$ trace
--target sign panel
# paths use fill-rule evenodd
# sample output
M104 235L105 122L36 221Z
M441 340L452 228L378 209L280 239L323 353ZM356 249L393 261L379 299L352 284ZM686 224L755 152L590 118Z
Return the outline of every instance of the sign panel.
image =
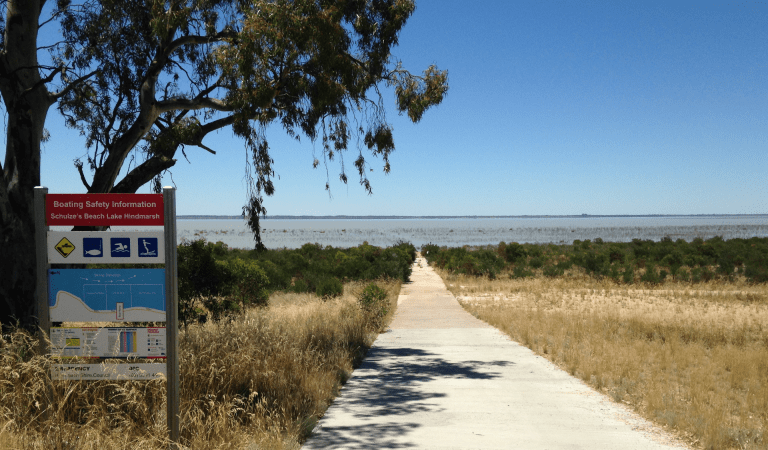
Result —
M53 264L64 264L68 263L89 264L148 263L161 264L165 263L164 233L160 231L136 232L65 232L49 231L47 240L48 246L48 263Z
M51 342L51 355L59 357L127 358L131 357L144 358L166 358L166 327L136 327L130 328L110 327L106 328L92 327L53 327L50 332Z
M88 226L123 225L150 226L164 226L163 194L47 194L46 199L46 208L45 213L47 226L63 225Z
M165 321L165 269L53 269L48 271L49 277L49 291L50 321L55 322L112 322L116 321L139 322Z
M150 380L166 377L166 363L104 363L100 364L51 364L51 378L58 381L63 380Z

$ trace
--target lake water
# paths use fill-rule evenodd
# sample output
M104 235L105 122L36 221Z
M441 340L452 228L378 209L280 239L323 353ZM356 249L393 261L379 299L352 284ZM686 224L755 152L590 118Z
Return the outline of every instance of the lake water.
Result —
M656 240L668 236L674 240L681 238L689 242L697 237L707 239L719 235L725 239L759 237L768 237L768 215L747 216L581 217L442 219L349 219L345 220L317 219L262 220L262 239L267 248L297 248L306 243L316 243L338 247L354 247L365 241L374 246L389 246L401 240L411 242L418 248L427 243L450 246L498 244L502 242L570 244L576 239L581 240L601 238L605 241L628 242L634 238ZM234 248L253 248L253 237L243 219L224 220L177 220L178 239L205 239L212 242L221 241Z

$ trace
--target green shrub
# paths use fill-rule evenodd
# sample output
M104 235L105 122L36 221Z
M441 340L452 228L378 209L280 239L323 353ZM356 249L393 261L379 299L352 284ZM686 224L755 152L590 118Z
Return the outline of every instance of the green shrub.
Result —
M273 291L286 289L290 286L291 278L289 274L284 271L284 269L272 261L268 260L261 260L257 262L266 275L269 281L268 288Z
M543 252L541 246L534 244L528 244L524 246L524 250L527 256L529 256L533 258L537 258L542 256Z
M397 248L405 251L408 256L411 264L415 261L416 257L416 249L414 245L409 242L400 240L392 247Z
M609 246L608 255L610 263L617 262L623 264L625 261L626 255L623 250L619 245L613 244Z
M764 262L758 261L750 261L745 264L744 273L745 277L751 282L756 283L763 283L768 282L768 268Z
M533 277L534 273L526 268L525 266L515 266L512 273L510 276L512 278L518 278Z
M608 255L602 253L598 253L591 251L584 254L582 258L579 261L589 274L600 277L608 274L609 270L609 259Z
M337 278L333 277L329 277L323 279L318 282L317 287L315 292L317 296L326 299L334 298L342 295L343 291L343 285L341 281Z
M544 262L542 258L537 256L538 257L534 257L529 261L529 265L533 268L537 269L542 267L544 264Z
M564 269L560 267L557 265L548 265L543 267L543 274L548 277L556 277L563 276L564 274Z
M311 290L308 284L302 279L295 279L293 285L291 288L292 291L296 293L303 293L310 292Z
M645 272L641 277L641 281L653 284L657 284L661 281L659 275L656 271L656 267L652 264L648 264Z
M507 262L511 263L515 263L524 258L527 257L527 253L524 247L516 242L512 242L507 244L505 248L505 258Z
M358 297L358 302L360 306L369 318L369 322L372 328L379 329L383 325L383 321L389 310L389 305L387 299L387 292L377 285L372 283L365 287Z
M421 251L421 255L427 259L428 263L431 263L434 258L440 253L440 247L434 244L429 243L422 246Z
M228 294L234 297L240 304L243 310L247 305L266 306L268 305L269 292L267 288L269 285L269 280L264 271L256 261L236 259L223 264L231 275L231 279L228 291Z
M714 278L714 273L705 266L701 267L697 267L692 270L691 278L692 282L698 283L699 282L705 282L709 281Z
M216 297L211 296L202 298L202 302L210 314L210 319L215 322L225 318L230 319L237 314L241 312L241 307L236 298L231 296L223 297ZM201 321L207 320L207 316L202 316Z
M622 273L622 281L627 284L630 284L634 282L634 269L632 265L630 264L626 264Z
M186 327L189 323L204 319L202 310L194 305L195 299L202 298L215 298L225 293L227 286L231 281L232 276L226 267L216 263L214 256L214 246L207 246L205 240L198 240L194 241L183 241L177 248L178 290L179 304L179 325Z

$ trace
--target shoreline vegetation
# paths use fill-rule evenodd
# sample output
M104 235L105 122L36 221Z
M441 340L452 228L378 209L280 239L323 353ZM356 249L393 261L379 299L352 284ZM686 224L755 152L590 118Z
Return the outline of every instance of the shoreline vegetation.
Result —
M768 216L768 214L673 214L601 215L580 214L576 215L468 215L446 216L414 215L325 215L318 216L312 215L267 215L261 220L321 220L325 219L334 220L385 220L390 219L394 220L413 219L490 219L553 218L671 218L699 217L704 218L747 218ZM229 220L244 219L243 215L177 215L177 219L182 220Z
M567 246L503 244L496 246L455 248L424 246L421 250L463 307L469 312L613 399L682 437L696 449L768 449L768 385L768 275L768 238L743 240L710 240L616 243L579 241Z

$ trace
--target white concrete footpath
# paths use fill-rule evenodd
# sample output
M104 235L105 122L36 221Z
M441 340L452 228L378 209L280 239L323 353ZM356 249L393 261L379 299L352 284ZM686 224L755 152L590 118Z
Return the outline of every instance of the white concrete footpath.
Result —
M606 397L463 310L436 273L420 257L414 267L412 282L403 286L396 315L389 329L378 338L360 367L354 373L302 448L311 449L642 449L687 449L623 406L613 403Z

